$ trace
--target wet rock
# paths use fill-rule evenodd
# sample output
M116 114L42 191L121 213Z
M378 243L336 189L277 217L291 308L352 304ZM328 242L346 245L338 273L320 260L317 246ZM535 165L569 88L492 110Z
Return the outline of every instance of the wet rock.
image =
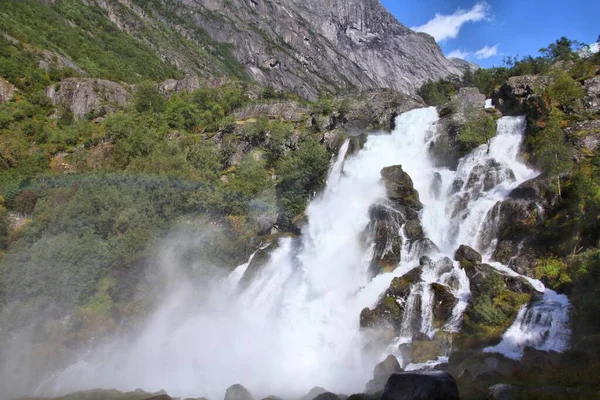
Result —
M439 199L441 194L442 186L443 183L441 174L439 172L435 172L434 175L433 179L431 184L430 191L435 199Z
M455 253L455 260L459 262L461 267L466 270L467 270L467 274L476 266L481 264L482 260L482 256L476 251L472 248L465 245L461 245Z
M374 370L374 379L368 382L365 389L366 393L374 393L382 391L384 388L386 383L391 375L402 372L402 369L397 359L393 355L389 355L385 360L378 364L376 366Z
M448 372L434 371L431 372L413 373L405 373L392 375L388 381L382 395L381 400L459 400L458 388L452 376Z
M0 78L0 104L8 102L13 99L16 90L15 86L11 84L7 81L2 78Z
M403 343L398 346L398 350L400 357L400 358L399 362L402 369L404 369L411 361L412 348L412 344L410 343Z
M419 265L423 267L425 266L429 266L433 263L432 262L431 258L427 256L422 256L419 261Z
M423 206L419 199L419 194L414 188L412 180L408 174L404 171L400 165L383 168L381 171L382 180L385 186L387 193L387 197L391 200L402 206L415 210L420 210ZM407 218L411 220L416 218Z
M226 391L224 400L254 400L254 399L248 390L243 386L239 384L235 384L230 386Z
M116 107L125 107L131 99L131 95L125 87L117 83L102 79L82 78L68 78L63 80L58 84L46 88L46 94L55 106L63 104L73 113L74 118L82 118L92 114L99 114L116 111Z
M448 287L437 283L432 283L431 288L433 292L433 305L434 327L441 328L452 316L454 307L458 304L458 300L451 292Z
M263 236L268 235L272 233L272 230L276 222L276 217L272 215L266 214L261 214L258 219L258 234L259 236Z
M414 363L423 363L428 361L437 359L437 357L448 355L452 347L452 335L448 333L439 331L434 336L431 340L427 335L423 336L414 335L411 350L411 361Z
M519 373L522 369L521 364L517 361L496 353L484 353L480 351L454 351L450 354L448 366L450 373L454 376L458 377L459 381L474 381L486 387L493 383L499 383L506 378Z
M388 210L383 209L376 211L372 211L372 221L368 230L370 230L375 246L370 268L373 275L376 275L382 272L391 272L398 266L401 260L402 238L399 232L401 221L397 220L402 216L390 214ZM380 211L384 213L383 219L376 220L381 217L374 215Z
M256 251L251 261L239 282L239 286L242 290L247 288L250 284L261 272L264 266L270 261L272 253L279 247L279 239L277 238L272 242Z
M361 311L360 318L360 324L361 328L374 328L378 327L390 330L396 332L400 327L401 322L406 300L410 293L411 286L421 281L421 268L415 268L402 276L394 278L386 292L373 310L366 308Z
M514 400L518 399L520 394L521 390L518 386L505 384L497 384L489 387L489 396L491 400Z
M424 233L423 229L419 220L415 219L414 220L410 220L405 224L404 229L406 236L409 240L413 240L420 239L424 237Z
M445 257L436 261L435 264L439 276L443 275L443 274L451 272L454 268L454 267L453 263L451 259L447 257Z

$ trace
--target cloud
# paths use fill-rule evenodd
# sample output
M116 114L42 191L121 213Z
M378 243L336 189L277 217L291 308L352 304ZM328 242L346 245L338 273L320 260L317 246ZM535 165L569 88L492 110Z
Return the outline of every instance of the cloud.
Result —
M486 59L496 55L498 54L498 44L495 45L490 47L491 46L485 46L479 50L474 53L475 57L480 60Z
M455 13L448 15L436 14L435 17L423 25L410 28L415 31L427 33L434 37L439 43L449 39L455 38L464 24L470 22L476 22L486 19L489 15L491 8L489 4L485 2L479 2L473 6L470 10L466 10L458 9Z
M463 59L463 60L468 58L471 54L470 52L461 50L460 49L456 49L452 51L447 55L447 58L454 58Z

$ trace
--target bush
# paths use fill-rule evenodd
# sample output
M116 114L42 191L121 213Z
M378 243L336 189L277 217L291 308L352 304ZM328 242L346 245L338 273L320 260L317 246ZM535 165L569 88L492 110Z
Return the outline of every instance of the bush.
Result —
M550 105L554 107L558 107L567 112L574 110L584 96L584 91L581 85L572 78L566 71L557 69L551 73L552 82L546 89L546 94L550 101Z
M490 141L497 134L497 123L494 117L483 112L473 110L467 113L467 121L461 128L459 133L456 138L460 155L464 155L467 154L477 147Z

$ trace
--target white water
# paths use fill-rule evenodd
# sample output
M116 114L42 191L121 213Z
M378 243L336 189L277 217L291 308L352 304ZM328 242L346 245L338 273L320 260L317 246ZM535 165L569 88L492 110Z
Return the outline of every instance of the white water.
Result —
M300 239L284 239L272 257L244 292L239 292L237 284L248 267L248 263L239 267L224 281L214 282L201 289L182 283L154 315L140 334L102 347L85 356L77 363L51 377L39 387L38 394L61 394L80 389L100 387L133 390L140 387L148 391L164 389L172 396L222 398L227 387L235 383L243 383L258 399L271 394L292 398L302 395L317 384L335 392L361 392L372 375L373 366L386 355L363 352L367 340L359 329L359 314L364 307L373 306L392 280L418 265L420 250L404 240L403 261L395 271L370 279L368 272L373 245L364 242L362 233L369 222L369 208L386 195L379 178L382 167L400 164L411 177L424 205L421 217L425 234L439 247L439 254L429 254L434 261L444 256L452 258L457 245L467 244L486 253L491 249L494 227L486 217L490 209L517 185L536 174L519 161L518 152L525 121L521 118L504 118L499 121L498 135L491 143L480 147L461 161L457 171L433 168L427 148L434 138L438 112L433 108L411 111L398 117L395 131L390 135L371 135L361 152L346 158L347 142L333 165L323 194L312 200L307 210L308 223ZM411 307L422 316L420 331L433 336L430 282L455 283L451 290L459 302L444 330L457 331L470 294L466 274L455 265L448 271L435 262L423 268L423 283L413 287L412 299L421 296L421 308ZM408 324L389 352L396 353L399 343L410 341L413 333ZM482 169L491 171L478 177L475 172ZM521 330L532 330L527 322ZM509 345L502 352L514 351Z

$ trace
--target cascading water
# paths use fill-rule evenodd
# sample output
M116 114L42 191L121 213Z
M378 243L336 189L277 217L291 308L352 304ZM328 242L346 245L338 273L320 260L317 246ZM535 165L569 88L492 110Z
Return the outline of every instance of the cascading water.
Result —
M405 320L420 312L420 331L430 336L434 334L430 286L434 282L450 286L452 294L459 300L443 330L457 332L469 295L469 284L465 272L455 264L442 262L444 257L452 257L458 244L466 244L486 252L493 227L487 223L487 212L517 185L536 174L517 159L524 122L523 118L504 118L499 121L498 136L461 160L457 171L433 168L427 149L434 139L438 117L435 108L413 110L398 117L392 135L371 135L360 152L346 158L347 142L331 169L324 193L312 200L306 212L309 222L298 239L281 239L268 262L259 269L243 291L237 286L251 263L238 267L227 279L213 282L201 289L183 283L151 318L140 335L103 346L87 355L74 365L52 376L38 388L39 394L61 394L75 390L102 387L130 390L140 387L146 390L164 390L175 396L206 396L212 399L222 398L226 388L235 383L242 383L256 396L278 395L291 398L305 394L312 386L321 385L334 392L361 392L382 355L364 351L366 340L359 328L359 314L364 307L372 307L394 279L415 267L425 248L403 239L402 262L394 271L371 278L369 269L374 243L365 243L363 233L370 220L369 209L386 196L379 174L383 167L400 164L411 177L424 205L420 218L425 233L439 248L430 257L439 261L423 265L422 282L412 287L410 312L405 312ZM524 311L519 317L521 330L537 330L539 317ZM390 351L411 339L413 327L403 322L403 333ZM543 342L546 336L539 338L532 334L529 341ZM552 316L550 325L559 320L560 316ZM505 352L514 351L503 347L497 350ZM406 239L401 226L399 235Z

